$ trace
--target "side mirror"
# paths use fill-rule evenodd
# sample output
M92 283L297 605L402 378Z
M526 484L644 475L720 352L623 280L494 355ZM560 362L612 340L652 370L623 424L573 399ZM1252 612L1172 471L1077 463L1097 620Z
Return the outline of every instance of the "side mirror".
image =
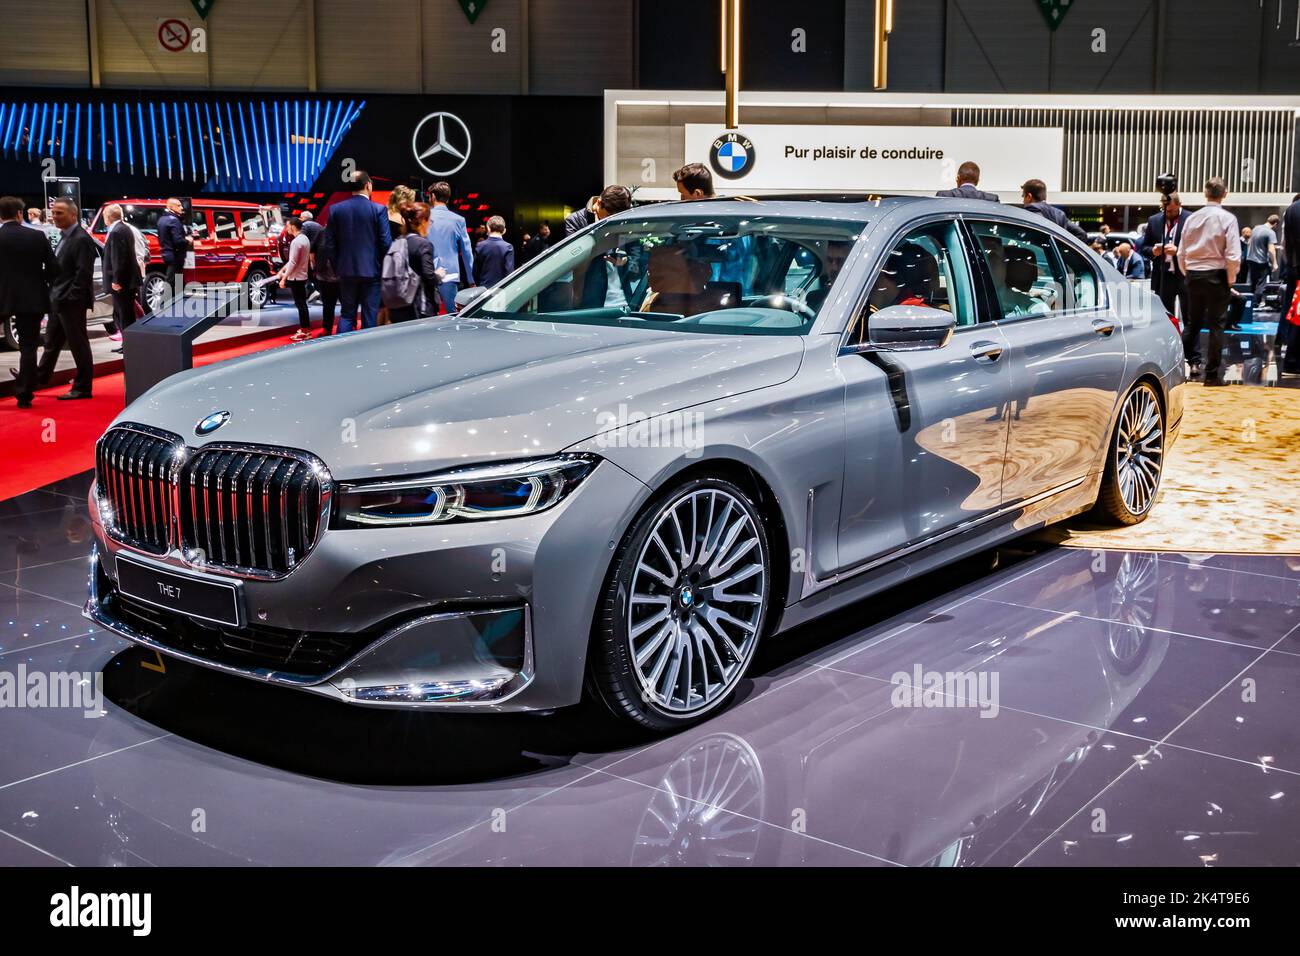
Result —
M484 287L477 286L459 289L455 297L454 304L457 312L462 311L470 306L480 299L487 291Z
M956 317L948 311L925 306L896 305L884 308L871 315L868 320L868 343L854 347L854 351L880 351L884 352L928 350L941 348L948 343L956 327Z

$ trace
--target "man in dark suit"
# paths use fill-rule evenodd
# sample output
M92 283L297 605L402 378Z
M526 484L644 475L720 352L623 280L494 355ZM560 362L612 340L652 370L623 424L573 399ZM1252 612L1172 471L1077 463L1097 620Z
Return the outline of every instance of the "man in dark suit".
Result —
M102 254L103 265L102 274L104 289L112 297L114 322L118 330L123 331L135 321L135 301L142 279L139 263L136 257L135 236L130 226L124 222L122 208L117 203L104 207L103 218L108 227Z
M93 360L87 334L87 312L94 303L93 267L98 250L95 242L81 225L77 206L68 199L55 200L52 210L53 223L62 233L57 253L58 275L50 289L51 319L47 326L43 350L38 367L38 380L48 381L54 372L62 348L67 344L76 364L76 375L71 390L57 397L61 400L92 398Z
M170 296L178 295L184 281L183 271L186 258L190 250L190 242L180 217L184 214L184 204L177 198L173 197L166 200L166 209L157 222L157 236L161 254L165 267L164 276Z
M1135 253L1133 246L1128 242L1121 242L1116 246L1114 266L1125 278L1140 279L1145 277L1145 264L1141 255Z
M380 281L384 256L393 240L385 207L369 199L373 189L371 178L365 171L354 171L351 184L354 195L330 208L326 229L327 240L339 283L340 309L338 333L353 331L360 308L362 328L372 328L376 325L381 299Z
M1056 224L1084 242L1088 242L1087 234L1078 223L1070 219L1063 210L1047 202L1047 188L1045 183L1038 179L1030 179L1022 185L1023 208L1041 216Z
M996 194L983 191L977 188L980 177L980 168L976 163L968 161L962 163L958 169L956 180L956 188L937 192L935 196L950 198L960 198L999 202L999 198Z
M1162 211L1150 217L1137 243L1137 251L1152 262L1151 281L1152 290L1158 295L1169 314L1186 317L1188 308L1186 278L1177 259L1177 252L1185 222L1190 214L1182 207L1179 193L1173 192L1168 196Z
M42 316L49 310L49 288L59 270L54 253L43 231L27 228L22 224L23 204L19 197L0 197L0 320L11 315L15 318L20 351L20 364L16 373L18 408L30 408L36 383L37 351Z
M487 222L488 236L479 243L475 251L475 260L476 282L479 287L488 288L493 287L514 269L514 247L504 240L506 225L504 219L499 216L491 216Z

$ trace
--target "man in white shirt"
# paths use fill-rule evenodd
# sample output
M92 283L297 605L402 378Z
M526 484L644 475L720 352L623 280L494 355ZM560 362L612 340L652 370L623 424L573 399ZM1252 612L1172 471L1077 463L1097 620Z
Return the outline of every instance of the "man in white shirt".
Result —
M307 284L310 260L310 241L302 229L302 221L294 216L285 223L285 232L292 237L287 261L275 276L281 289L287 287L291 290L299 321L299 328L290 339L295 343L311 338L311 325L307 302Z
M1241 264L1240 230L1235 216L1223 209L1222 203L1228 193L1222 177L1211 177L1204 186L1206 205L1189 216L1183 226L1183 239L1177 250L1177 260L1187 277L1188 309L1183 336L1184 354L1195 375L1200 363L1197 347L1202 328L1210 330L1204 368L1204 385L1215 386L1224 384L1219 378L1224 327L1233 284Z

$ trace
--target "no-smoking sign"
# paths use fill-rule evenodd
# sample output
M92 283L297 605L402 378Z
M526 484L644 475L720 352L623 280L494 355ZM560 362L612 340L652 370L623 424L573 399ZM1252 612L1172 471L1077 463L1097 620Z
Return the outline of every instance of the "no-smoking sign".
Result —
M157 37L161 50L174 53L187 51L190 46L192 35L191 27L184 20L170 18L159 21Z

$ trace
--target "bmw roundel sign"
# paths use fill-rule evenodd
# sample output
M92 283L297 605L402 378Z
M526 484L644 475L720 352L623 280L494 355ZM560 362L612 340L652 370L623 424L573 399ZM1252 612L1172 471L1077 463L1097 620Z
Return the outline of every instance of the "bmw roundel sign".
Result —
M726 179L739 179L748 174L754 166L756 155L753 142L742 133L732 131L724 134L713 141L710 152L710 163L715 173Z

